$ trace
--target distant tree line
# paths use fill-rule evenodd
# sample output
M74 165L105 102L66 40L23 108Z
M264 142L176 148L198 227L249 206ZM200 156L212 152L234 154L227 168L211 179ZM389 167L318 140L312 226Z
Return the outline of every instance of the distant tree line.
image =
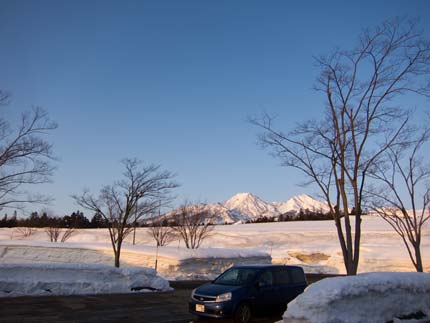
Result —
M261 216L253 220L244 221L244 223L261 223L278 222L301 221L312 221L329 220L333 220L329 212L325 212L321 209L315 210L311 210L307 208L305 209L301 209L297 212L293 211L284 213L280 215L275 217ZM156 220L157 226L168 227L176 227L181 226L181 222L178 216L179 211L177 210L175 213L163 218ZM215 225L215 220L217 213L211 214L211 212L205 212L204 217L204 221L200 221L200 225L206 224L209 225ZM151 227L155 219L150 219L141 223L141 227ZM217 223L220 225L230 225L234 223L225 222L223 223ZM354 209L349 213L354 215Z
M97 212L90 220L79 210L68 215L61 217L48 215L46 212L32 212L29 218L19 218L15 211L12 216L5 215L0 220L0 227L31 227L36 228L51 227L85 229L86 228L108 228L109 224L107 220ZM271 217L263 216L253 220L249 220L244 223L259 223L278 222L301 221L309 221L332 220L330 213L325 213L321 210L300 209L299 212L289 212L282 214L277 217ZM165 218L157 221L157 226L168 227L178 227L182 224L179 216L173 216L169 219ZM141 221L135 224L138 227L153 227L152 221ZM213 221L214 215L205 214L206 220L210 219L212 221L206 221L207 225L214 225ZM354 215L354 209L349 213ZM201 221L200 225L204 225L205 223ZM225 223L226 226L231 223Z
M282 214L277 217L271 217L263 216L251 221L246 221L246 223L258 223L279 222L302 221L316 221L329 220L333 220L332 216L331 216L330 212L325 212L321 209L315 210L304 209L300 208L299 212L290 211L292 212L287 212ZM353 207L352 210L347 214L352 215L356 215L355 209ZM365 215L369 212L362 210L360 215ZM344 213L340 213L340 218L344 217ZM333 207L337 210L337 205Z
M108 228L108 223L100 214L96 213L94 215L90 220L85 216L83 212L77 211L62 217L48 215L45 211L40 214L37 212L32 212L30 216L26 218L21 218L17 216L16 211L12 216L4 215L0 220L0 227L27 227L40 228L47 227L70 228Z
M314 221L327 220L331 220L333 219L330 213L328 212L324 212L320 209L321 210L314 210L312 211L308 209L303 209L301 208L298 213L292 216L291 215L287 213L280 215L278 221Z
M261 223L278 222L301 221L313 221L328 220L332 220L330 213L326 213L321 210L312 211L308 209L300 209L299 212L290 212L284 213L276 217L271 217L263 216L258 218L254 220L246 221L246 223Z

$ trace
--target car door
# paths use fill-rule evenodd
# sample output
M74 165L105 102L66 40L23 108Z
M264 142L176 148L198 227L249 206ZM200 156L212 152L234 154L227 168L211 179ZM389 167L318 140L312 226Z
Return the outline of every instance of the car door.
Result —
M303 271L300 267L284 267L282 268L277 268L273 270L274 274L274 289L278 295L279 305L285 305L295 298L298 295L303 292L303 291L306 286L306 282L305 277Z
M260 308L263 309L270 307L277 302L277 295L274 289L274 277L272 270L268 269L262 271L256 281L255 292L255 305Z
M307 287L307 283L305 275L303 269L300 267L290 267L288 270L290 274L291 283L290 288L289 297L289 301L293 300L295 298L304 291L305 288Z
M292 296L291 295L291 279L290 274L287 268L287 267L283 268L277 268L273 270L274 276L274 283L275 289L277 296L277 301L278 305L285 305L288 303Z

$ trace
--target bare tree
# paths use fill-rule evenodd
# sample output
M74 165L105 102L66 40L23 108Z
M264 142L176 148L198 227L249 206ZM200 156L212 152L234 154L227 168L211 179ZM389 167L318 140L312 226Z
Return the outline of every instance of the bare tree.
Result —
M51 243L52 242L56 242L60 239L61 243L67 242L66 241L70 238L71 238L76 231L77 230L73 227L63 228L62 229L59 223L55 221L51 221L51 224L47 227L44 230L48 237Z
M46 203L49 199L39 194L31 194L23 188L29 185L35 185L49 182L50 178L54 169L50 162L53 160L52 145L47 141L43 137L52 130L56 129L57 125L48 118L48 114L43 109L35 107L30 111L22 114L19 122L16 126L12 126L9 122L0 116L0 208L12 207L18 208L27 203ZM8 104L8 94L0 90L0 106Z
M57 242L61 232L61 228L55 224L51 224L51 225L45 228L45 232L50 240L50 242Z
M12 231L20 238L26 238L31 236L35 233L35 229L31 227L17 227Z
M175 232L171 227L162 225L162 221L158 220L154 220L149 228L149 232L156 242L156 248L155 263L154 268L157 272L158 262L158 261L159 247L161 247L167 245L178 237L176 236Z
M430 84L427 79L430 74L430 44L422 40L422 33L418 31L415 22L396 19L384 23L378 27L364 31L360 37L357 46L351 50L335 50L333 54L316 59L322 71L317 80L316 90L322 92L326 99L323 118L319 120L311 120L299 125L292 131L285 133L276 129L273 125L273 118L266 115L261 118L255 118L250 121L264 130L260 140L261 144L282 161L283 166L296 168L305 174L308 180L305 184L316 184L328 204L335 223L347 274L356 275L359 262L360 250L362 205L365 197L365 188L369 170L389 147L401 138L410 114L396 105L396 99L407 94L430 95ZM349 216L352 209L355 217Z
M182 239L188 249L195 249L199 248L202 242L209 236L210 236L215 227L213 222L216 216L212 211L208 210L205 204L190 204L189 202L185 202L178 210L174 211L172 215L175 219L176 223L172 228Z
M176 236L172 228L168 226L163 226L162 221L156 220L154 221L153 221L149 227L149 233L153 238L156 242L157 247L160 246L165 246L167 245L174 240L175 240Z
M417 135L414 140L406 140L404 144L390 147L386 154L386 163L375 165L372 171L371 176L383 184L378 188L369 189L369 193L373 198L370 208L388 222L395 231L401 238L408 252L410 258L414 266L418 272L423 272L423 265L421 251L421 244L422 230L424 225L430 218L430 164L423 164L423 160L419 153L424 148L430 137L430 128L427 128Z
M76 229L73 227L69 227L62 230L62 234L61 241L63 243L70 239L76 232Z
M159 208L161 202L166 203L170 191L179 185L172 181L174 175L168 171L161 171L160 166L152 165L147 166L135 159L125 159L123 162L125 169L122 180L118 181L113 185L102 187L98 198L85 191L81 196L72 196L78 204L83 207L99 214L108 222L108 228L115 259L114 261L115 267L120 267L120 257L122 244L127 235L133 230L133 222L138 220L144 216L152 214Z

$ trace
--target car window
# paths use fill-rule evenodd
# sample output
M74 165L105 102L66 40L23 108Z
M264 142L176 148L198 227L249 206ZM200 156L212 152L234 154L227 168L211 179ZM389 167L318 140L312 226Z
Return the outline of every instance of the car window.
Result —
M303 270L301 268L297 268L293 267L294 268L290 268L290 271L293 284L294 283L303 283L305 282L305 278Z
M289 273L287 269L285 268L278 268L274 270L275 280L275 284L280 285L286 284L290 284L291 282Z
M259 278L258 282L262 285L269 285L269 286L273 285L273 275L271 271L269 270L267 270L263 272Z
M225 272L214 281L215 284L232 285L243 285L249 282L254 276L256 272L256 270L255 269L245 268L231 268Z

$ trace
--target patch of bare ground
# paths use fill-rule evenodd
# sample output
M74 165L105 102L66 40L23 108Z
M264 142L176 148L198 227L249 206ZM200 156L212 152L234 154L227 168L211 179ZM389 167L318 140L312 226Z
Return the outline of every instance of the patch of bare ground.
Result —
M308 253L292 252L294 253L290 253L290 255L305 263L318 263L318 262L327 260L331 257L330 256L323 253Z

